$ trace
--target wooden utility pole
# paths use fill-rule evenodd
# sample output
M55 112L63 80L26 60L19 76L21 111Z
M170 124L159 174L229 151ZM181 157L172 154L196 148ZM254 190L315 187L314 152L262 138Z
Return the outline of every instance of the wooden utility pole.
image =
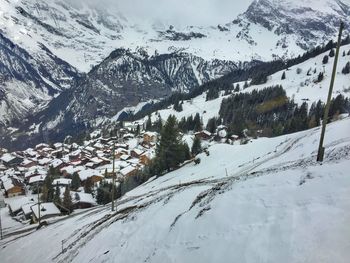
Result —
M344 24L341 20L338 39L336 52L334 60L333 70L331 80L328 96L324 114L322 125L321 135L320 140L317 159L318 162L323 162L325 149L323 145L327 122L328 122L328 118L331 99L335 80L336 74L337 66L339 55L342 37L342 33L344 28Z
M39 180L37 183L37 188L38 202L38 225L40 226L41 221L40 210L40 200L39 185Z
M114 199L115 195L115 143L113 143L113 150L112 152L113 156L112 161L113 159L112 170L112 194L111 192L112 198L112 209L111 207L112 213L115 209L115 203Z

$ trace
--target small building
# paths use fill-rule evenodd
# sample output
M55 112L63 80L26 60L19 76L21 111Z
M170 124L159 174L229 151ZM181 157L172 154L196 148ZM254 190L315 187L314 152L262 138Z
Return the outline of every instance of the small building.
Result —
M38 162L28 159L26 159L22 161L21 166L26 168L30 168L36 165L37 163Z
M70 186L71 184L72 179L64 178L57 178L59 179L54 179L52 183L53 187L59 186L62 187Z
M212 134L208 131L206 130L201 131L196 133L195 134L196 137L201 139L204 140L210 140L212 138Z
M9 212L11 216L15 216L21 212L22 206L26 205L27 204L34 204L34 200L26 196L18 196L16 197L10 198L6 200L7 206L9 210Z
M40 207L38 204L31 206L32 214L33 218L32 216L34 222L37 222L39 217L39 212L40 214L40 219L43 220L61 215L61 213L60 211L54 203L50 202L48 203L40 203ZM40 208L40 213L39 211Z
M6 197L12 197L25 194L25 187L23 183L18 179L13 177L10 177L6 178L2 178L2 182Z
M130 155L135 158L140 158L140 156L145 152L142 150L138 149L134 149L130 151Z
M30 203L22 205L21 208L23 215L26 220L29 220L31 218L32 214L32 213L31 207L36 204L34 202L30 202Z
M81 156L81 152L82 154L81 150L77 150L69 154L69 160L72 162L80 160Z
M45 148L49 148L50 146L49 145L44 143L41 143L37 145L36 144L35 149L36 151L40 151Z
M74 209L83 209L90 208L96 205L97 204L95 200L91 194L79 192L75 192L75 197L73 201L73 205Z
M90 177L93 183L96 183L102 180L103 179L103 175L101 175L100 171L91 169L85 169L87 170L83 170L79 172L78 173L79 177L82 182L86 181Z
M143 142L147 144L154 143L158 140L157 139L158 134L155 132L145 132L143 135Z
M47 175L35 175L37 176L33 176L29 178L28 184L31 186L39 184L39 185L43 185L44 182Z
M136 174L138 170L137 168L130 165L131 166L128 166L120 170L120 174L124 177L132 176Z
M0 158L0 159L3 163L5 166L9 167L13 167L18 166L23 162L23 158L12 154L6 153Z
M66 166L66 164L60 159L56 159L52 160L49 164L51 166L56 169L60 169Z

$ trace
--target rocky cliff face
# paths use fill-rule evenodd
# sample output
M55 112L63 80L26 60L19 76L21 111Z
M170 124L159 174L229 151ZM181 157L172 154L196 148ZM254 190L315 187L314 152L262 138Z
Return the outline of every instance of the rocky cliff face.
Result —
M36 59L25 50L14 43L0 33L0 102L0 127L9 126L14 122L22 122L28 115L38 111L42 108L53 98L69 87L74 79L78 77L77 71L67 63L56 57L42 44L41 51L42 60Z

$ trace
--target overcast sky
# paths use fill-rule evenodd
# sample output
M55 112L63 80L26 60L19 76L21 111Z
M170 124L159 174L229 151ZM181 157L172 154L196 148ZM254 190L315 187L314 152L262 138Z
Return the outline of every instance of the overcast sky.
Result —
M215 25L219 23L226 23L236 18L237 15L245 11L249 5L254 0L85 0L84 1L94 5L104 7L108 6L110 10L112 9L119 10L126 18L139 19L155 20L157 18L163 21L167 21L171 23L189 25ZM74 1L79 4L84 0L65 0L71 3Z
M145 20L153 22L158 18L161 21L170 23L176 25L213 25L226 23L231 21L237 17L237 15L243 13L254 0L64 0L70 3L74 2L78 4L80 3L87 2L95 6L109 9L121 13L127 18L132 21L136 19L144 21ZM350 3L350 0L342 0L345 2Z

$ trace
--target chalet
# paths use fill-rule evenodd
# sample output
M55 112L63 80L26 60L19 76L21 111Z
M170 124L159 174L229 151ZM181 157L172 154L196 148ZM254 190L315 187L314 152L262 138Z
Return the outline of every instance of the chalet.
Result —
M9 211L9 212L11 216L15 216L19 213L20 213L23 205L29 204L33 205L34 204L34 200L26 196L16 196L18 197L10 198L7 200L6 201Z
M91 154L95 154L96 150L94 147L88 146L84 148L84 150Z
M81 150L77 150L69 154L69 160L71 161L75 161L80 160L81 156L81 152L82 154Z
M82 182L86 181L90 177L93 183L96 183L102 180L103 178L100 171L91 169L85 169L87 170L83 170L79 172L78 173L79 177Z
M23 183L18 178L12 177L3 177L1 178L3 187L5 191L5 196L8 197L12 197L25 194L25 187Z
M145 152L142 150L138 149L134 149L130 151L130 155L135 158L140 158L140 156Z
M137 168L130 165L120 170L120 174L125 177L132 176L136 174L138 170Z
M76 209L83 209L92 207L98 204L96 202L95 200L91 194L79 192L74 193L73 206Z
M31 207L36 204L34 202L30 202L30 203L22 205L21 208L21 210L25 219L28 220L31 218L32 214L32 213Z
M37 156L38 152L31 148L28 148L28 149L24 151L24 155L29 158L33 158Z
M49 148L49 145L44 143L41 143L37 145L36 144L35 149L36 151L40 151L45 148Z
M128 154L128 151L126 149L122 148L119 148L115 150L115 156L116 158L120 158L120 156L127 154Z
M36 166L32 167L32 169L24 174L24 177L27 182L29 182L30 178L35 176L42 175L46 175L47 173L47 171L43 170L42 167L38 166L39 167ZM34 168L36 169L33 169Z
M66 166L66 164L60 159L56 159L52 160L49 164L49 166L51 166L56 169L60 169Z
M212 134L208 131L205 130L195 133L195 135L198 139L199 138L203 140L210 140L212 138Z
M60 170L64 177L65 176L70 176L74 174L72 173L79 172L85 169L84 166L78 166L71 165L67 166L61 169Z
M147 166L148 165L149 165L151 161L154 157L154 153L150 151L149 151L147 152L146 152L140 156L140 163Z
M147 144L154 143L158 140L157 139L158 134L155 132L145 132L143 135L143 142Z
M37 222L39 217L39 212L40 214L40 219L43 220L61 215L61 213L60 211L54 203L40 203L40 207L38 204L31 206L32 214L33 218L32 216L34 222ZM40 209L40 213L39 211Z
M6 153L0 158L0 159L5 166L10 167L14 167L18 166L23 162L23 158L12 154Z
M38 160L38 164L41 166L45 166L50 164L49 163L51 162L51 159L49 158L43 158Z
M52 184L54 187L58 186L63 187L70 186L71 184L72 179L62 178L57 178L59 179L54 179L52 183Z
M28 159L26 159L22 161L21 166L26 168L30 168L36 165L37 163L38 162Z
M43 185L44 181L45 181L46 175L35 175L37 176L30 177L28 183L31 186L39 184L39 185Z
M126 161L131 158L131 156L126 154L121 155L119 158L121 159L119 160Z

